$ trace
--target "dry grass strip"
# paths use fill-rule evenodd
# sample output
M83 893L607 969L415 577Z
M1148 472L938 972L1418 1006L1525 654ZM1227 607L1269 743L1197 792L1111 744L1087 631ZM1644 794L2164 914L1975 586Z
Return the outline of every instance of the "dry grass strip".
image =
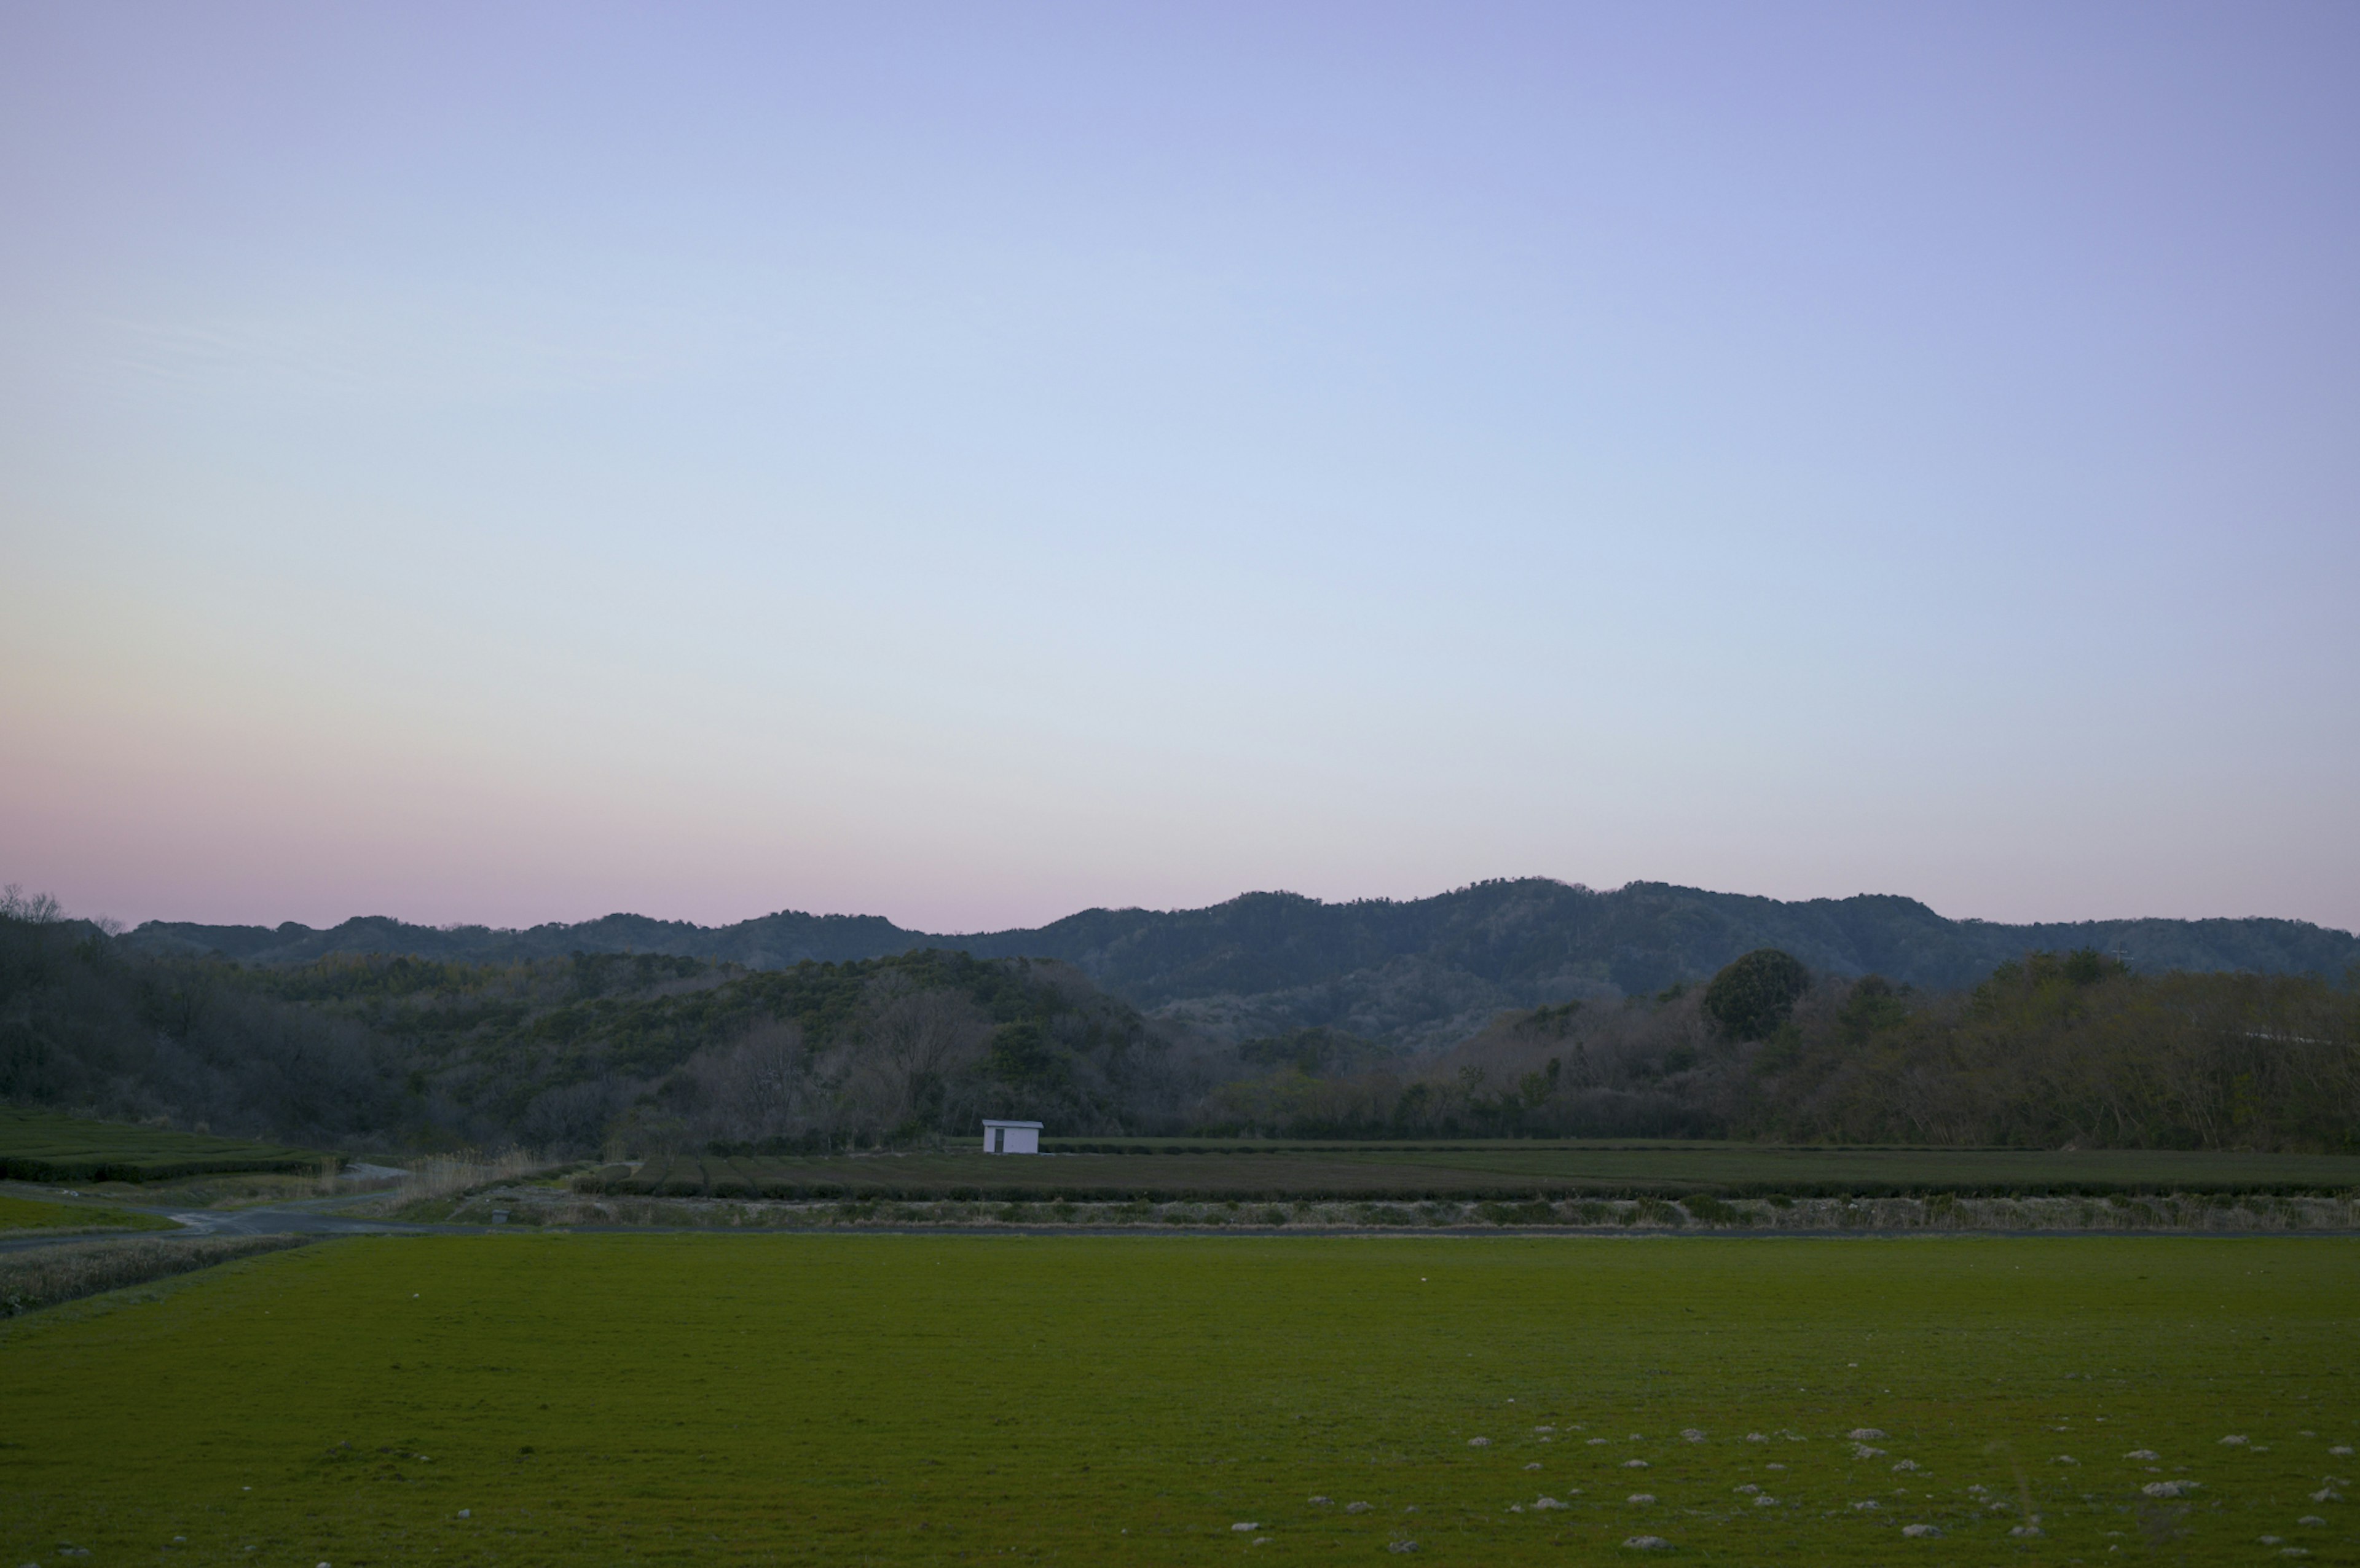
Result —
M0 1254L0 1317L6 1317L91 1295L214 1266L233 1259L303 1245L310 1238L291 1236L108 1240Z

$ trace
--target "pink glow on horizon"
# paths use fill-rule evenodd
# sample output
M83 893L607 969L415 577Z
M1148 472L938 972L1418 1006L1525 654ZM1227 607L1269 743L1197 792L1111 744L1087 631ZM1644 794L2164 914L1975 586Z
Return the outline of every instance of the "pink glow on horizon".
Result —
M1792 898L1888 891L1993 920L2268 914L2360 928L2359 573L2360 11L2297 4L2262 9L1227 6L334 8L225 3L15 8L0 23L0 877L116 918L326 925L355 914L514 926L629 911L713 925L791 908L951 932L1039 924L1088 906L1199 907L1255 888L1411 898L1495 876L1663 881Z

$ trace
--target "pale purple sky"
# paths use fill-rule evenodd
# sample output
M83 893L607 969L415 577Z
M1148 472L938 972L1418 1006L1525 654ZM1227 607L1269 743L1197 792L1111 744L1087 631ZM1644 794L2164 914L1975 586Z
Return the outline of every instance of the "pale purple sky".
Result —
M1090 904L1195 905L1255 887L1407 898L1494 875L1666 879L1790 898L1882 890L1988 919L2278 914L2360 927L2360 6L2338 5L205 5L0 4L0 875L119 919L539 920L629 910L715 922L784 908L875 912L938 931L1034 923Z

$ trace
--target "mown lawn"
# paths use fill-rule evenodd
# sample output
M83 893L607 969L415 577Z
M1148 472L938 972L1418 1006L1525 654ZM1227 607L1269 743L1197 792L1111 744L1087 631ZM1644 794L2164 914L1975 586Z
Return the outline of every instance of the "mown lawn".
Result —
M741 1563L1367 1561L1412 1541L1425 1561L1488 1563L1649 1560L1622 1542L1652 1534L1678 1560L1734 1563L2183 1562L2360 1561L2350 1503L2360 1431L2360 1244L2349 1240L1338 1238L563 1236L357 1239L325 1244L0 1325L0 1557L8 1563Z

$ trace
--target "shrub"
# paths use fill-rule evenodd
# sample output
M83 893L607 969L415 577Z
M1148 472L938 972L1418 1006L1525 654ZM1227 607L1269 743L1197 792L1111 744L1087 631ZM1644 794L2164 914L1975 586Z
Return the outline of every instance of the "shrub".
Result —
M1747 953L1722 968L1707 986L1702 1002L1703 1009L1730 1039L1743 1041L1765 1040L1786 1021L1809 984L1808 970L1797 959L1778 949L1765 948Z

